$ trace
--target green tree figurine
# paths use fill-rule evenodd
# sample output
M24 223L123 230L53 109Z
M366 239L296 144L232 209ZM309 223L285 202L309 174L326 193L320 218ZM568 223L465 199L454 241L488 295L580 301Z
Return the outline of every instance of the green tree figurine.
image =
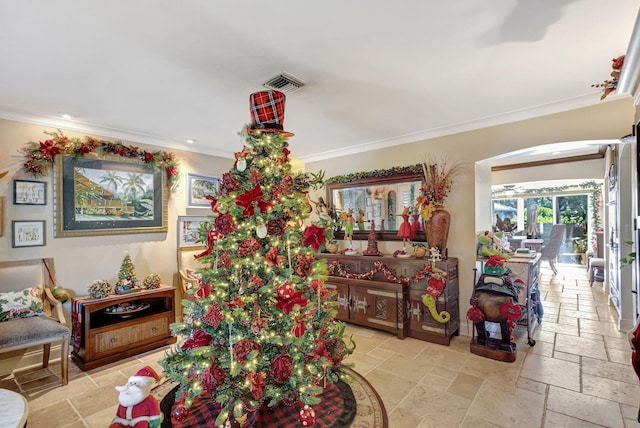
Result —
M126 294L135 290L137 284L137 280L134 266L129 253L127 252L124 257L118 274L118 279L116 283L116 290L115 290L117 294Z

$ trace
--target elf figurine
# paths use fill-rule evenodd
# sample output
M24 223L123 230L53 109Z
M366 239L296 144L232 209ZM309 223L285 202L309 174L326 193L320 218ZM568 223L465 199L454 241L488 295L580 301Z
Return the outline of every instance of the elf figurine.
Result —
M116 390L119 391L119 406L116 415L109 428L122 428L126 427L145 428L159 428L163 419L159 404L156 398L151 395L151 390L155 381L159 381L160 378L154 370L149 366L145 366L134 375L129 378L127 384L123 386L115 386Z

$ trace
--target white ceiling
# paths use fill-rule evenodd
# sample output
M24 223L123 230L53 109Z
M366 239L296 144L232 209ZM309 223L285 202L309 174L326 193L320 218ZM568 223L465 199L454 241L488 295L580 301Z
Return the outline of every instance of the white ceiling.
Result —
M640 0L465 0L447 1L329 0L314 2L295 0L232 0L116 0L102 1L70 0L0 0L0 117L162 146L230 157L242 147L238 133L250 119L248 98L269 78L283 71L302 79L308 86L288 96L284 128L296 134L291 140L292 155L306 162L513 121L600 103L600 90L590 86L609 78L612 58L625 54L640 5ZM59 118L61 112L73 115L71 122ZM184 143L189 137L198 141L191 145Z

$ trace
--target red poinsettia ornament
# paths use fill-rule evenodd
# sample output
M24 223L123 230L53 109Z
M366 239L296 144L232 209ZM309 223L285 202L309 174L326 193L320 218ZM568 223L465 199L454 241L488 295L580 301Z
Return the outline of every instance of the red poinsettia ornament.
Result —
M40 151L43 158L51 160L55 155L60 153L60 149L53 140L45 140L44 142L40 142Z
M278 253L277 247L273 246L272 246L265 256L265 262L269 265L275 267L277 267L284 261L285 257L283 256L279 256Z
M326 228L320 228L313 224L304 229L303 235L303 241L304 245L310 246L316 251L318 251L322 243L326 242L326 238L324 234Z
M188 338L182 345L181 348L184 350L192 349L193 348L202 347L207 345L212 341L212 336L207 333L204 330L200 329L194 333L192 337Z
M236 197L236 204L244 208L241 216L253 216L256 206L261 213L265 213L273 204L272 202L265 201L263 192L259 184L257 183L251 191L247 191Z
M290 299L285 300L278 298L278 302L275 306L283 311L284 314L287 315L291 312L296 305L303 307L307 305L309 301L306 299L302 298L303 291L299 291L292 294Z

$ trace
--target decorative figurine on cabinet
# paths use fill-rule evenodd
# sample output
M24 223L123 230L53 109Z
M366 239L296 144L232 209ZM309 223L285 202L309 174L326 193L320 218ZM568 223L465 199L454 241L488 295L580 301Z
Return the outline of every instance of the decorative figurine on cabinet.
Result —
M520 317L522 313L521 309L517 303L518 294L504 266L504 258L493 254L485 264L484 272L480 277L474 287L474 292L470 302L472 306L467 313L467 319L473 322L478 336L472 339L470 350L474 354L505 362L513 362L516 358L516 345L512 341L511 334L516 322ZM499 342L491 338L486 329L485 321L500 324L500 338Z
M370 220L371 224L370 231L368 237L368 243L367 250L363 251L363 255L370 256L380 256L381 254L378 248L378 245L376 237L375 225L374 220Z
M349 243L346 249L345 254L355 253L353 250L353 245L352 240L355 220L353 216L353 209L349 209L349 210L345 212L343 211L340 216L340 221L344 229L344 239Z
M410 211L410 207L404 207L402 214L392 214L395 216L402 217L403 221L400 226L397 233L398 237L403 239L403 252L406 252L406 248L410 243L411 238L415 237L415 230L409 222Z
M359 208L358 211L358 217L356 218L356 222L358 226L358 230L360 231L364 231L365 230L364 223L365 214L364 210L363 210Z

